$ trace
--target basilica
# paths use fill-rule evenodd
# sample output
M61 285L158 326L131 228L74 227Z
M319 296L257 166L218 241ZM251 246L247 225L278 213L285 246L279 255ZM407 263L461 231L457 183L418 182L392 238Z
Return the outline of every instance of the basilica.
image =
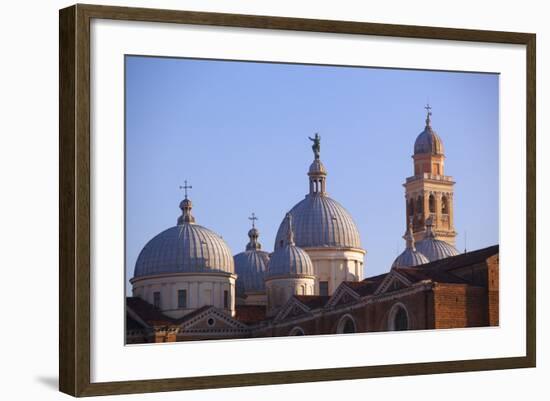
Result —
M453 216L454 180L444 172L445 155L442 141L431 125L431 109L428 105L425 126L414 142L413 175L405 179L405 248L384 274L363 278L366 251L353 218L343 206L327 194L327 171L320 157L320 135L311 138L314 157L308 171L308 194L282 217L271 252L263 251L254 213L245 250L234 255L221 236L196 222L185 184L185 197L180 204L181 213L176 225L158 234L145 245L137 259L132 280L132 296L126 298L126 344L212 339L265 337L492 326L499 325L499 245L460 254L455 246L456 233Z

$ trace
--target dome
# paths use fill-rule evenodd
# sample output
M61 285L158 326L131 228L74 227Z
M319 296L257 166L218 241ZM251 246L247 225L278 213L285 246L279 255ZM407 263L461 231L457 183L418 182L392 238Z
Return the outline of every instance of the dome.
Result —
M134 273L134 278L160 274L175 273L196 273L217 272L234 273L234 263L231 250L224 240L214 232L202 226L195 224L195 220L191 213L192 202L186 198L180 204L183 213L178 219L178 225L163 231L148 242L141 251L136 262Z
M250 240L246 246L246 250L234 256L235 270L237 274L237 279L236 284L238 293L243 294L247 292L260 292L265 291L265 286L264 281L270 254L261 250L261 245L258 241L259 233L258 229L255 227L254 222L257 218L254 213L250 218L253 222L253 227L247 232Z
M269 259L269 253L261 250L249 250L240 253L234 256L235 271L237 275L237 279L236 284L238 293L243 294L249 292L260 292L265 291L265 286L264 281Z
M436 237L432 229L433 225L432 218L429 218L426 223L426 231L425 238L417 243L416 244L416 249L420 252L431 262L449 257L454 256L459 254L458 250L453 246L445 241L439 240Z
M410 267L419 265L429 263L429 260L421 253L417 250L409 249L405 249L394 261L391 267L393 268L398 267Z
M139 277L159 274L197 272L221 272L234 273L234 266L232 254L228 246L223 239L211 230L196 224L184 224L170 228L159 234L147 243L140 253L135 266L134 277Z
M410 267L419 265L429 263L429 260L420 252L416 249L415 244L414 237L412 229L412 217L411 217L405 234L403 237L406 241L406 248L394 261L391 268L402 267Z
M268 265L267 273L268 277L279 276L314 275L313 264L308 254L294 243L293 226L292 222L294 217L288 212L285 221L286 231L285 229L286 238L282 246L275 250L271 256Z
M315 159L312 163L309 168L308 175L316 175L320 174L324 175L328 174L323 164L319 159Z
M415 141L414 148L414 154L429 154L444 155L444 150L442 140L432 128L430 116L431 116L431 108L429 105L427 106L428 114L426 120L426 125L424 129L418 136Z
M459 254L458 250L453 246L445 241L434 238L426 238L416 243L416 249L423 255L431 262L449 257L454 256Z
M289 213L292 215L295 241L296 245L303 248L314 247L336 247L357 248L361 247L359 232L356 225L348 211L336 201L324 194L309 194L300 202L293 207ZM284 242L287 229L285 219L279 227L276 237L275 245L274 249L279 249Z

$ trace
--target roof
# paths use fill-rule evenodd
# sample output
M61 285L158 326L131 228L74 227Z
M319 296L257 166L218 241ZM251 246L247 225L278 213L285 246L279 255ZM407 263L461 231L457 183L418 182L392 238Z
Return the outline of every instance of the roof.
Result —
M141 251L136 262L134 273L134 277L140 277L159 274L187 272L195 272L199 273L210 272L221 272L234 273L234 265L232 253L225 241L218 235L209 229L193 223L183 223L163 231L148 242Z
M126 306L139 316L143 321L152 326L166 325L170 325L174 323L174 320L168 317L163 314L157 309L152 305L145 301L140 298L134 297L126 297Z
M236 305L236 314L235 319L243 323L247 324L251 324L259 322L266 319L266 306L258 305Z
M328 301L330 298L330 296L310 295L294 295L294 297L309 308L312 309L320 308L324 306Z
M414 154L431 154L442 155L444 151L442 140L427 122L425 129L420 133L416 139L414 146Z
M418 269L426 270L433 269L442 269L448 271L458 268L484 262L490 257L499 253L499 245L492 246L477 250L438 260L418 267Z
M385 273L367 278L362 281L355 282L351 281L345 281L344 283L358 294L362 296L373 294L380 284L389 273Z
M361 248L360 237L357 227L353 219L347 210L336 201L324 194L315 193L306 195L305 199L296 204L289 212L292 217L294 236L295 245L302 248L315 247L332 247ZM287 227L288 224L285 218L280 225L276 237L274 249L277 250L286 243Z
M452 270L485 262L490 257L499 253L499 246L496 245L474 251L465 253L428 263L417 267L405 268L396 268L397 271L409 279L414 282L425 280L442 283L468 284L468 281L454 274Z
M256 249L252 249L240 253L234 256L235 271L237 275L236 287L239 294L241 295L247 292L256 291L265 291L265 285L264 281L268 263L269 261L269 253Z

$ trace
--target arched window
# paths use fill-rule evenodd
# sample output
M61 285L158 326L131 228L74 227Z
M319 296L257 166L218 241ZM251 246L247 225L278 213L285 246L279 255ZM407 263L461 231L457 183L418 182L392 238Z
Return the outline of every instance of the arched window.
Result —
M336 332L339 334L343 334L356 333L356 327L355 323L353 319L350 315L346 315L342 317L338 323Z
M401 331L409 329L409 318L408 313L406 309L403 304L397 302L392 308L388 316L388 330L393 331Z
M435 202L435 198L433 194L430 194L429 199L429 209L430 213L435 213L436 209Z
M416 213L421 214L423 210L423 201L421 196L420 196L417 198L416 205L415 209Z
M443 196L442 199L442 204L441 208L442 210L442 214L448 214L448 200L446 196Z
M297 326L298 327L295 327L290 331L289 336L301 336L305 335L305 333L303 329L301 327Z
M412 198L410 198L408 204L408 215L409 217L414 216L414 203Z

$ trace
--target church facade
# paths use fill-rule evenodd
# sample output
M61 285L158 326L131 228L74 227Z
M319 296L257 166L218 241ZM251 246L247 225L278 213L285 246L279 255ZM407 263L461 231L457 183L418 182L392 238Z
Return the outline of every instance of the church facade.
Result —
M428 105L425 129L416 138L413 157L414 174L405 181L405 248L385 274L363 278L365 254L357 227L348 211L327 193L327 171L320 158L320 135L311 138L314 157L308 171L308 193L284 217L279 227L272 252L263 251L254 213L245 250L233 256L223 237L196 223L185 184L185 198L180 205L182 212L176 225L157 235L146 244L138 257L132 280L132 295L126 301L126 342L130 344L210 339L266 337L490 326L499 325L499 245L461 254L455 247L455 232L453 214L453 178L445 175L443 143L431 125L431 112Z

